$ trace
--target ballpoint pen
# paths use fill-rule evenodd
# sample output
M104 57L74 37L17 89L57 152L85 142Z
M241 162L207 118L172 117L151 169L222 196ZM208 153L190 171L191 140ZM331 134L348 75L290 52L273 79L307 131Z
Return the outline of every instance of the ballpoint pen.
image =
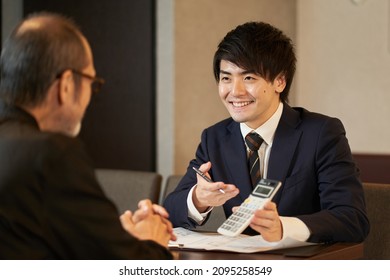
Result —
M195 167L192 167L195 172L208 182L213 183L213 181L209 178L201 171ZM224 194L225 194L225 191L223 189L219 189L220 192Z

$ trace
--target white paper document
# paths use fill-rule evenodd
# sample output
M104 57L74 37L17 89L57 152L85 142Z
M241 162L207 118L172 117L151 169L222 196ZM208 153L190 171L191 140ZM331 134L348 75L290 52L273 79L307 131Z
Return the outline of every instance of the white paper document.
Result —
M250 236L242 234L235 237L229 237L215 233L197 232L182 228L174 228L174 232L177 237L177 241L170 241L169 247L173 247L193 249L213 250L232 251L230 252L249 253L260 252L279 249L313 245L319 245L316 243L311 243L299 241L291 238L286 238L277 242L267 242L260 235Z

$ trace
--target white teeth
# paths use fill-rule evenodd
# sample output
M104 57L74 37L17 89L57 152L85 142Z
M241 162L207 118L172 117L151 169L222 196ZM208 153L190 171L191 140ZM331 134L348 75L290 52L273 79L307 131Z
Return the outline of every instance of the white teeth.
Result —
M232 102L233 106L236 107L243 107L248 105L252 102L248 102L249 101L245 102Z

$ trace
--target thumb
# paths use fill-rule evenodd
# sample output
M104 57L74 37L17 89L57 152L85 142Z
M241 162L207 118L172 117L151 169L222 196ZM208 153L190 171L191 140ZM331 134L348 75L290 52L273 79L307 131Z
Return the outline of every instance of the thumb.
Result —
M131 211L127 210L120 216L120 221L122 225L122 226L127 232L131 232L135 225L133 221L133 215Z
M211 168L211 162L209 161L205 163L200 166L199 169L200 170L205 173L209 171Z

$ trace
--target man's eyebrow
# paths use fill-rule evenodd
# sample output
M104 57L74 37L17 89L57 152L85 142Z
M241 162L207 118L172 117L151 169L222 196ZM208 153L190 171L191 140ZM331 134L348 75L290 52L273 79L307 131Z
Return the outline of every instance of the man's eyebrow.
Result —
M239 74L243 75L250 74L257 75L255 71L251 70L247 70L243 71Z
M245 70L241 72L238 74L243 75L250 74L254 74L256 75L255 71L251 70ZM220 70L220 74L232 75L231 74L231 73L227 71L223 70Z
M220 74L232 75L231 74L231 73L227 71L221 70L220 69Z

